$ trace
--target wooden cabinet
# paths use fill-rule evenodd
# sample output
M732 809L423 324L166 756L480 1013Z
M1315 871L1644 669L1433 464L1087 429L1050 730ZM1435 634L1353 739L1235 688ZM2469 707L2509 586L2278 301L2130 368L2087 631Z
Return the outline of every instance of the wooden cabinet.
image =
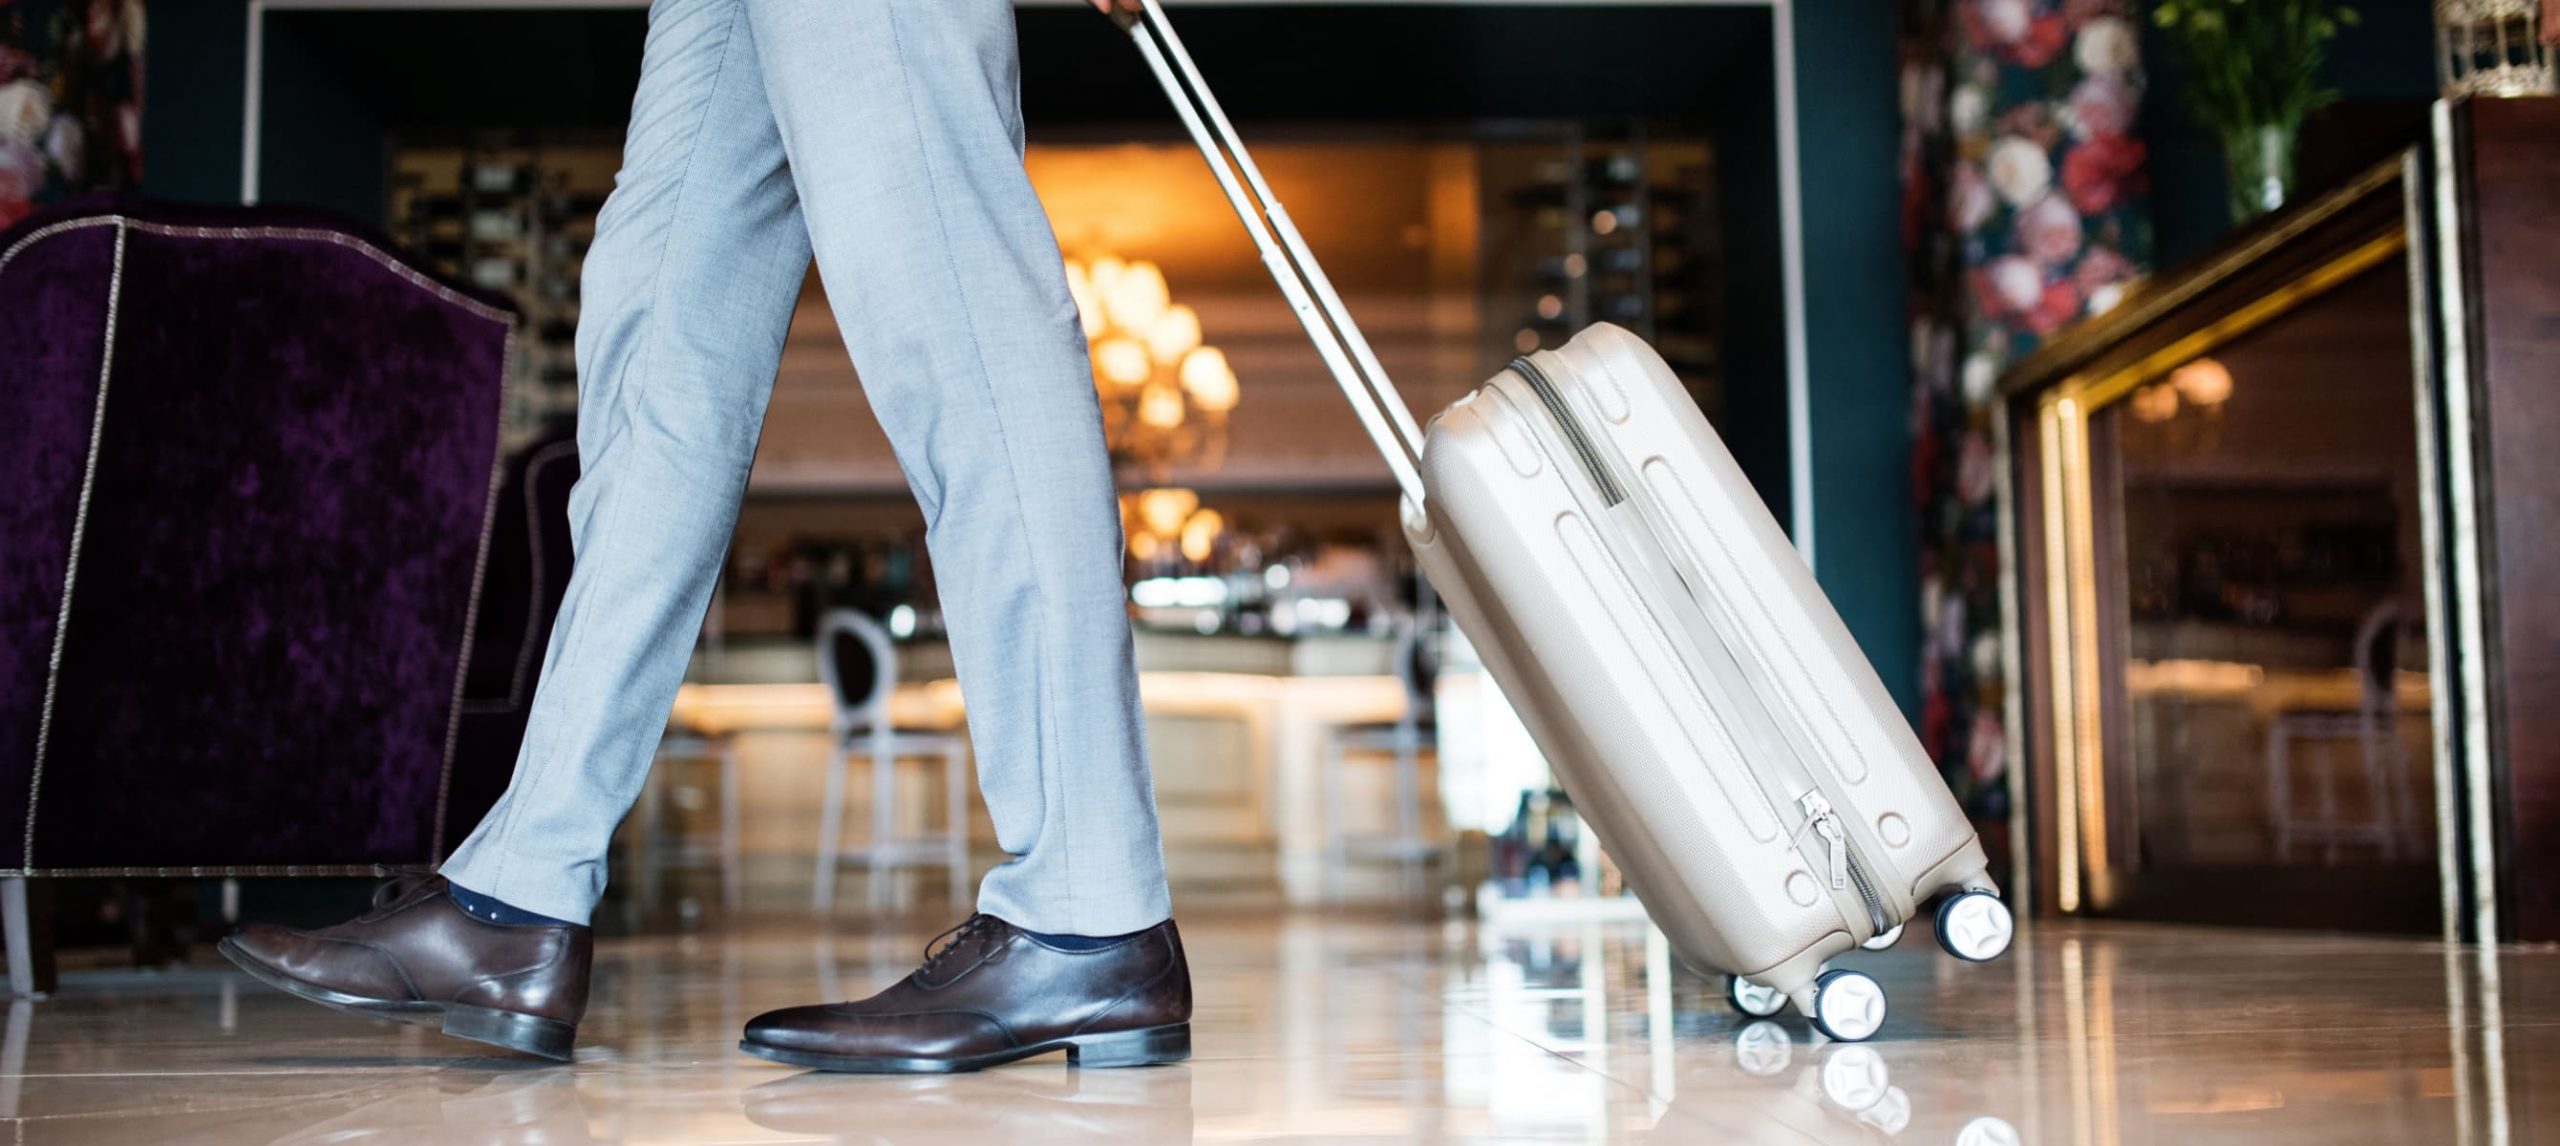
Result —
M2047 345L2006 376L2011 594L2021 625L2017 685L2037 901L2047 911L2176 920L2560 939L2560 740L2560 386L2560 100L2526 99L2440 105L2423 140L2329 193L2264 220Z

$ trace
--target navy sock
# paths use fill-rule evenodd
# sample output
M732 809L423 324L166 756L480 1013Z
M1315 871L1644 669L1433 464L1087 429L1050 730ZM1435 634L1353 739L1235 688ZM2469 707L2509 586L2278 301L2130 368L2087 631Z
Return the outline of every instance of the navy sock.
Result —
M447 880L450 897L469 915L476 919L504 925L570 925L568 921L521 909L496 898L472 891Z
M1079 952L1096 950L1119 943L1139 933L1135 932L1117 936L1099 937L1069 934L1045 934L1022 929L1024 934L1045 945L1064 951Z

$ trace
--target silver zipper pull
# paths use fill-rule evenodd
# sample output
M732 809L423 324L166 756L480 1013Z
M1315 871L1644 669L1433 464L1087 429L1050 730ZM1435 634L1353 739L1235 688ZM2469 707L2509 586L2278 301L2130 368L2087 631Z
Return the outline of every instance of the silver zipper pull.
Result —
M1829 878L1833 890L1846 889L1848 881L1848 870L1845 832L1833 808L1818 791L1809 791L1798 798L1799 806L1807 816L1807 823L1828 842Z

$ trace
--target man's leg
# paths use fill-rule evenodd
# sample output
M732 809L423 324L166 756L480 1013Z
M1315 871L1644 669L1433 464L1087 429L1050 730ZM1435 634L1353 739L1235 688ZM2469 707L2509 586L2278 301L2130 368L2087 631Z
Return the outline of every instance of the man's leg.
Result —
M577 346L581 400L578 436L583 471L569 506L577 562L553 633L516 772L504 796L442 870L453 883L528 911L584 924L604 888L609 838L640 792L730 540L795 300L811 255L742 0L662 0L651 11L643 73L615 188L602 210L584 268Z
M587 995L593 936L585 923L602 889L608 839L642 785L731 531L809 248L740 0L662 0L652 9L643 70L620 174L586 263L578 341L582 475L570 503L577 558L511 788L441 873L362 918L311 933L255 923L223 941L222 951L259 980L312 1002L367 1016L440 1024L446 1033L557 1059L569 1058Z
M1004 0L759 0L749 14L767 86L830 299L868 395L926 514L934 569L971 725L982 787L1003 850L1017 857L984 878L981 910L1037 932L1113 937L1164 922L1171 914L1140 717L1122 577L1120 524L1089 361L1053 234L1022 166L1013 11Z
M1141 725L1122 585L1119 523L1089 364L1053 237L1022 166L1013 17L1008 0L759 0L750 15L770 95L832 302L866 388L925 512L937 580L975 741L983 790L1003 848L1017 858L986 876L978 913L948 935L915 973L866 1000L774 1010L749 1021L740 1049L773 1061L828 1070L882 1072L967 1070L1059 1050L1084 1067L1133 1066L1188 1058L1192 999L1186 960L1172 919Z

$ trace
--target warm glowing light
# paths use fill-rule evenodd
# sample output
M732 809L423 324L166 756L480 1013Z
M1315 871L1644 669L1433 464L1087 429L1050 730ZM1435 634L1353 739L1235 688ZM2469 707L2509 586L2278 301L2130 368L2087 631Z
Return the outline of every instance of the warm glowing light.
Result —
M1138 496L1138 515L1148 533L1163 538L1176 537L1185 522L1199 506L1197 492L1182 488L1149 489Z
M1594 214L1591 223L1592 229L1595 234L1604 236L1612 234L1619 228L1619 219L1614 210L1603 210Z
M1185 419L1185 408L1180 389L1168 383L1158 382L1147 386L1140 396L1138 407L1138 418L1144 424L1161 429L1170 429L1181 426Z
M1559 318L1562 314L1564 307L1563 301L1558 295L1549 294L1539 297L1535 308L1542 319L1552 320Z
M1164 314L1170 303L1168 287L1160 269L1153 263L1144 260L1128 264L1101 293L1110 324L1132 331L1149 331Z
M1105 320L1089 268L1080 260L1070 259L1065 262L1066 275L1071 294L1077 309L1081 327L1088 340L1101 335L1105 329Z
M1107 255L1096 259L1091 263L1089 271L1090 283L1098 302L1107 300L1128 265L1118 257Z
M1146 343L1156 362L1171 365L1202 344L1202 330L1197 314L1190 306L1178 304L1168 308L1146 332Z
M2138 421L2146 423L2162 423L2175 418L2180 408L2179 392L2172 384L2157 384L2137 390L2129 400L2130 411Z
M1214 347L1199 347L1183 358L1179 373L1181 386L1201 409L1212 414L1222 414L1234 409L1240 398L1240 386L1223 352Z
M1215 468L1225 453L1227 416L1240 402L1239 386L1221 351L1205 344L1201 320L1192 306L1172 304L1163 271L1155 263L1104 256L1064 260L1064 272L1083 324L1103 410L1106 437L1115 471L1140 468L1156 481L1167 480L1175 465L1192 464ZM1171 541L1172 535L1159 532L1159 541Z
M1146 383L1154 374L1154 365L1145 346L1134 338L1114 336L1095 344L1094 357L1099 374L1108 381L1124 387L1133 387Z
M1224 528L1223 517L1214 510L1203 509L1189 517L1183 526L1180 537L1180 549L1185 558L1194 562L1206 562L1213 553L1215 544Z
M2169 381L2179 395L2189 403L2201 407L2217 406L2229 398L2234 389L2234 379L2228 368L2215 358L2199 358L2176 369L2171 375Z
M1129 551L1133 558L1142 561L1153 560L1161 550L1162 543L1158 537L1151 533L1137 533L1128 538Z

